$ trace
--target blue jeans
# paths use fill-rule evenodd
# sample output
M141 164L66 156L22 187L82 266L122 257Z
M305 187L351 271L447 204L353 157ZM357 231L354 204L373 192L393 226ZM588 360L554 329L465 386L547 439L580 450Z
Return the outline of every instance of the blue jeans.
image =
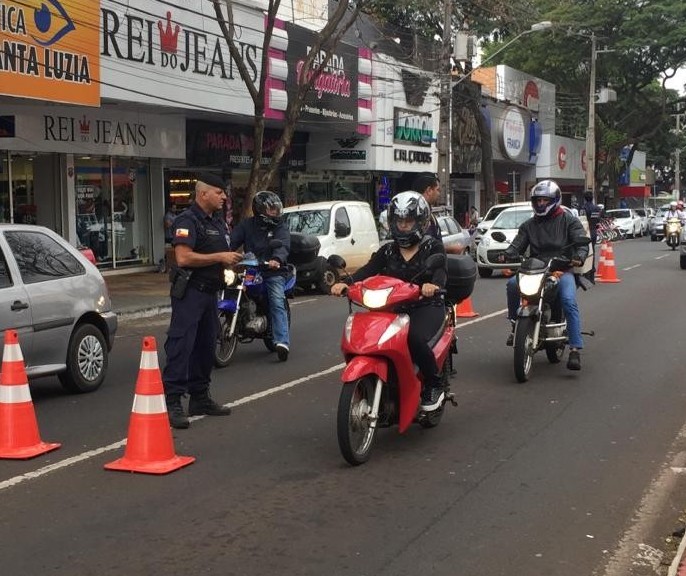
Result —
M281 343L290 346L289 333L288 314L286 308L286 297L284 291L286 277L279 275L274 275L264 278L267 292L272 330L273 340L275 344Z
M565 272L560 279L559 286L559 297L567 322L567 329L570 348L575 348L579 349L583 348L583 342L581 334L581 322L579 310L576 298L576 281L573 272ZM513 320L517 318L517 311L520 304L520 297L517 285L517 277L516 275L509 279L506 286L508 309L508 318Z

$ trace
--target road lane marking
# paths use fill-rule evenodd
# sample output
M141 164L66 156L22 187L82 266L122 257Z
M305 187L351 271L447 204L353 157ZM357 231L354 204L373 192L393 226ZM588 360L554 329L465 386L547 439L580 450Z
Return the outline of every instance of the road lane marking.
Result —
M28 481L37 479L50 473L67 468L76 464L96 457L108 452L122 448L126 445L127 439L123 439L105 446L76 455L43 467L8 479L0 482L0 492ZM340 363L328 368L248 396L223 405L233 407L244 405L295 387L316 378L328 375L341 370L345 367L345 363ZM507 312L506 308L457 325L458 329L466 326L493 318ZM190 417L190 422L205 418L205 416Z
M641 266L641 264L637 264L632 266L631 266L621 269L624 271L632 270L633 269L637 268Z
M665 258L670 256L670 254L663 254L665 255L655 257L656 260L661 260L659 259Z

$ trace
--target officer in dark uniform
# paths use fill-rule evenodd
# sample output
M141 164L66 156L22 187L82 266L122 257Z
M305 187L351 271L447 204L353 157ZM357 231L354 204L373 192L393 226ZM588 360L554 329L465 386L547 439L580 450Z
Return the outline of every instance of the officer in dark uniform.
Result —
M597 241L597 227L600 221L602 214L602 210L593 200L593 191L586 191L584 194L584 202L582 206L582 213L586 215L589 225L589 231L592 245L595 246ZM592 282L595 283L595 274L596 270L595 261L595 256L596 250L594 250L593 258L594 258L591 270L584 275Z
M422 195L432 209L440 203L440 183L437 177L431 173L420 173L415 179L413 183L413 190ZM432 212L430 215L429 223L426 234L442 242L443 242L440 227L436 218ZM446 252L453 254L462 254L465 247L458 244L454 244L449 246L444 246Z
M196 182L194 204L177 216L174 222L173 246L176 264L171 271L171 300L172 314L165 347L167 361L162 374L170 423L173 428L189 428L189 421L180 402L183 395L190 394L188 415L229 415L231 409L214 402L209 393L210 379L218 330L217 295L223 284L223 271L242 259L239 253L229 251L229 232L221 213L226 197L226 184L218 175L202 174Z

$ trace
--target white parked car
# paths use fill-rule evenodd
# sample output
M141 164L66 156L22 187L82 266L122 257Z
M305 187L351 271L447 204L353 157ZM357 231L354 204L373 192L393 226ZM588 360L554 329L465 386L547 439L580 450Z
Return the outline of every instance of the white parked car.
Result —
M497 217L500 213L509 208L516 207L531 207L530 202L519 202L517 203L506 203L493 205L482 219L480 219L473 237L473 254L477 253L478 246L482 238L490 228Z
M497 259L507 248L517 234L520 225L533 216L533 208L529 202L509 207L500 212L481 239L476 249L476 257L478 272L481 277L490 277L494 270L512 269L512 263L498 263ZM504 233L507 241L501 243L493 239L492 234L495 230Z
M625 209L618 209L606 210L605 215L608 217L613 218L616 226L626 235L632 237L638 237L643 235L643 226L641 218L636 212L635 210L627 208Z

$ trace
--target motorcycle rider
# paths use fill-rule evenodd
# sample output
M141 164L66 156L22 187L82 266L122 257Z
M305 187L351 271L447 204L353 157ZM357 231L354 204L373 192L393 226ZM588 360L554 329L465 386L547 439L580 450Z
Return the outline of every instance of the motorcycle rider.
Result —
M602 209L600 205L596 205L593 201L593 192L589 190L584 193L584 202L582 205L582 213L586 215L589 225L589 231L592 245L595 245L597 241L598 227L602 214ZM591 282L595 283L595 274L596 270L595 263L595 253L598 250L594 250L593 259L591 270L587 273L587 277Z
M561 191L557 183L551 180L543 180L533 187L530 194L534 215L520 226L518 233L499 260L503 262L507 259L522 255L528 247L531 257L547 260L555 256L564 256L570 259L572 266L581 266L590 252L588 245L580 245L579 240L586 235L583 226L579 219L561 208ZM566 368L573 370L581 370L580 351L583 347L580 316L576 296L576 278L570 267L559 279L559 296L567 321L570 351ZM520 301L517 278L514 276L508 280L506 288L508 308L508 317L514 326ZM506 344L511 346L515 334L511 333Z
M430 412L440 407L444 399L443 386L434 355L429 342L440 328L445 318L445 303L437 291L445 287L447 280L446 266L431 270L426 269L425 261L432 253L446 254L442 241L426 234L432 210L422 194L412 191L405 191L394 196L388 207L389 234L393 241L383 246L373 254L367 264L331 287L331 295L340 296L348 285L375 275L383 274L421 285L422 299L406 311L410 318L408 344L412 359L417 365L423 377L424 382L421 395L421 409Z
M263 279L266 284L270 318L276 351L280 361L287 361L290 349L288 314L285 305L285 286L287 271L286 264L290 249L290 231L282 220L283 205L278 195L270 191L261 191L256 193L252 201L253 217L241 220L231 233L230 248L233 252L242 246L246 252L252 252L259 261L268 261L268 270L263 271ZM270 240L280 240L282 245L273 250L269 247Z

